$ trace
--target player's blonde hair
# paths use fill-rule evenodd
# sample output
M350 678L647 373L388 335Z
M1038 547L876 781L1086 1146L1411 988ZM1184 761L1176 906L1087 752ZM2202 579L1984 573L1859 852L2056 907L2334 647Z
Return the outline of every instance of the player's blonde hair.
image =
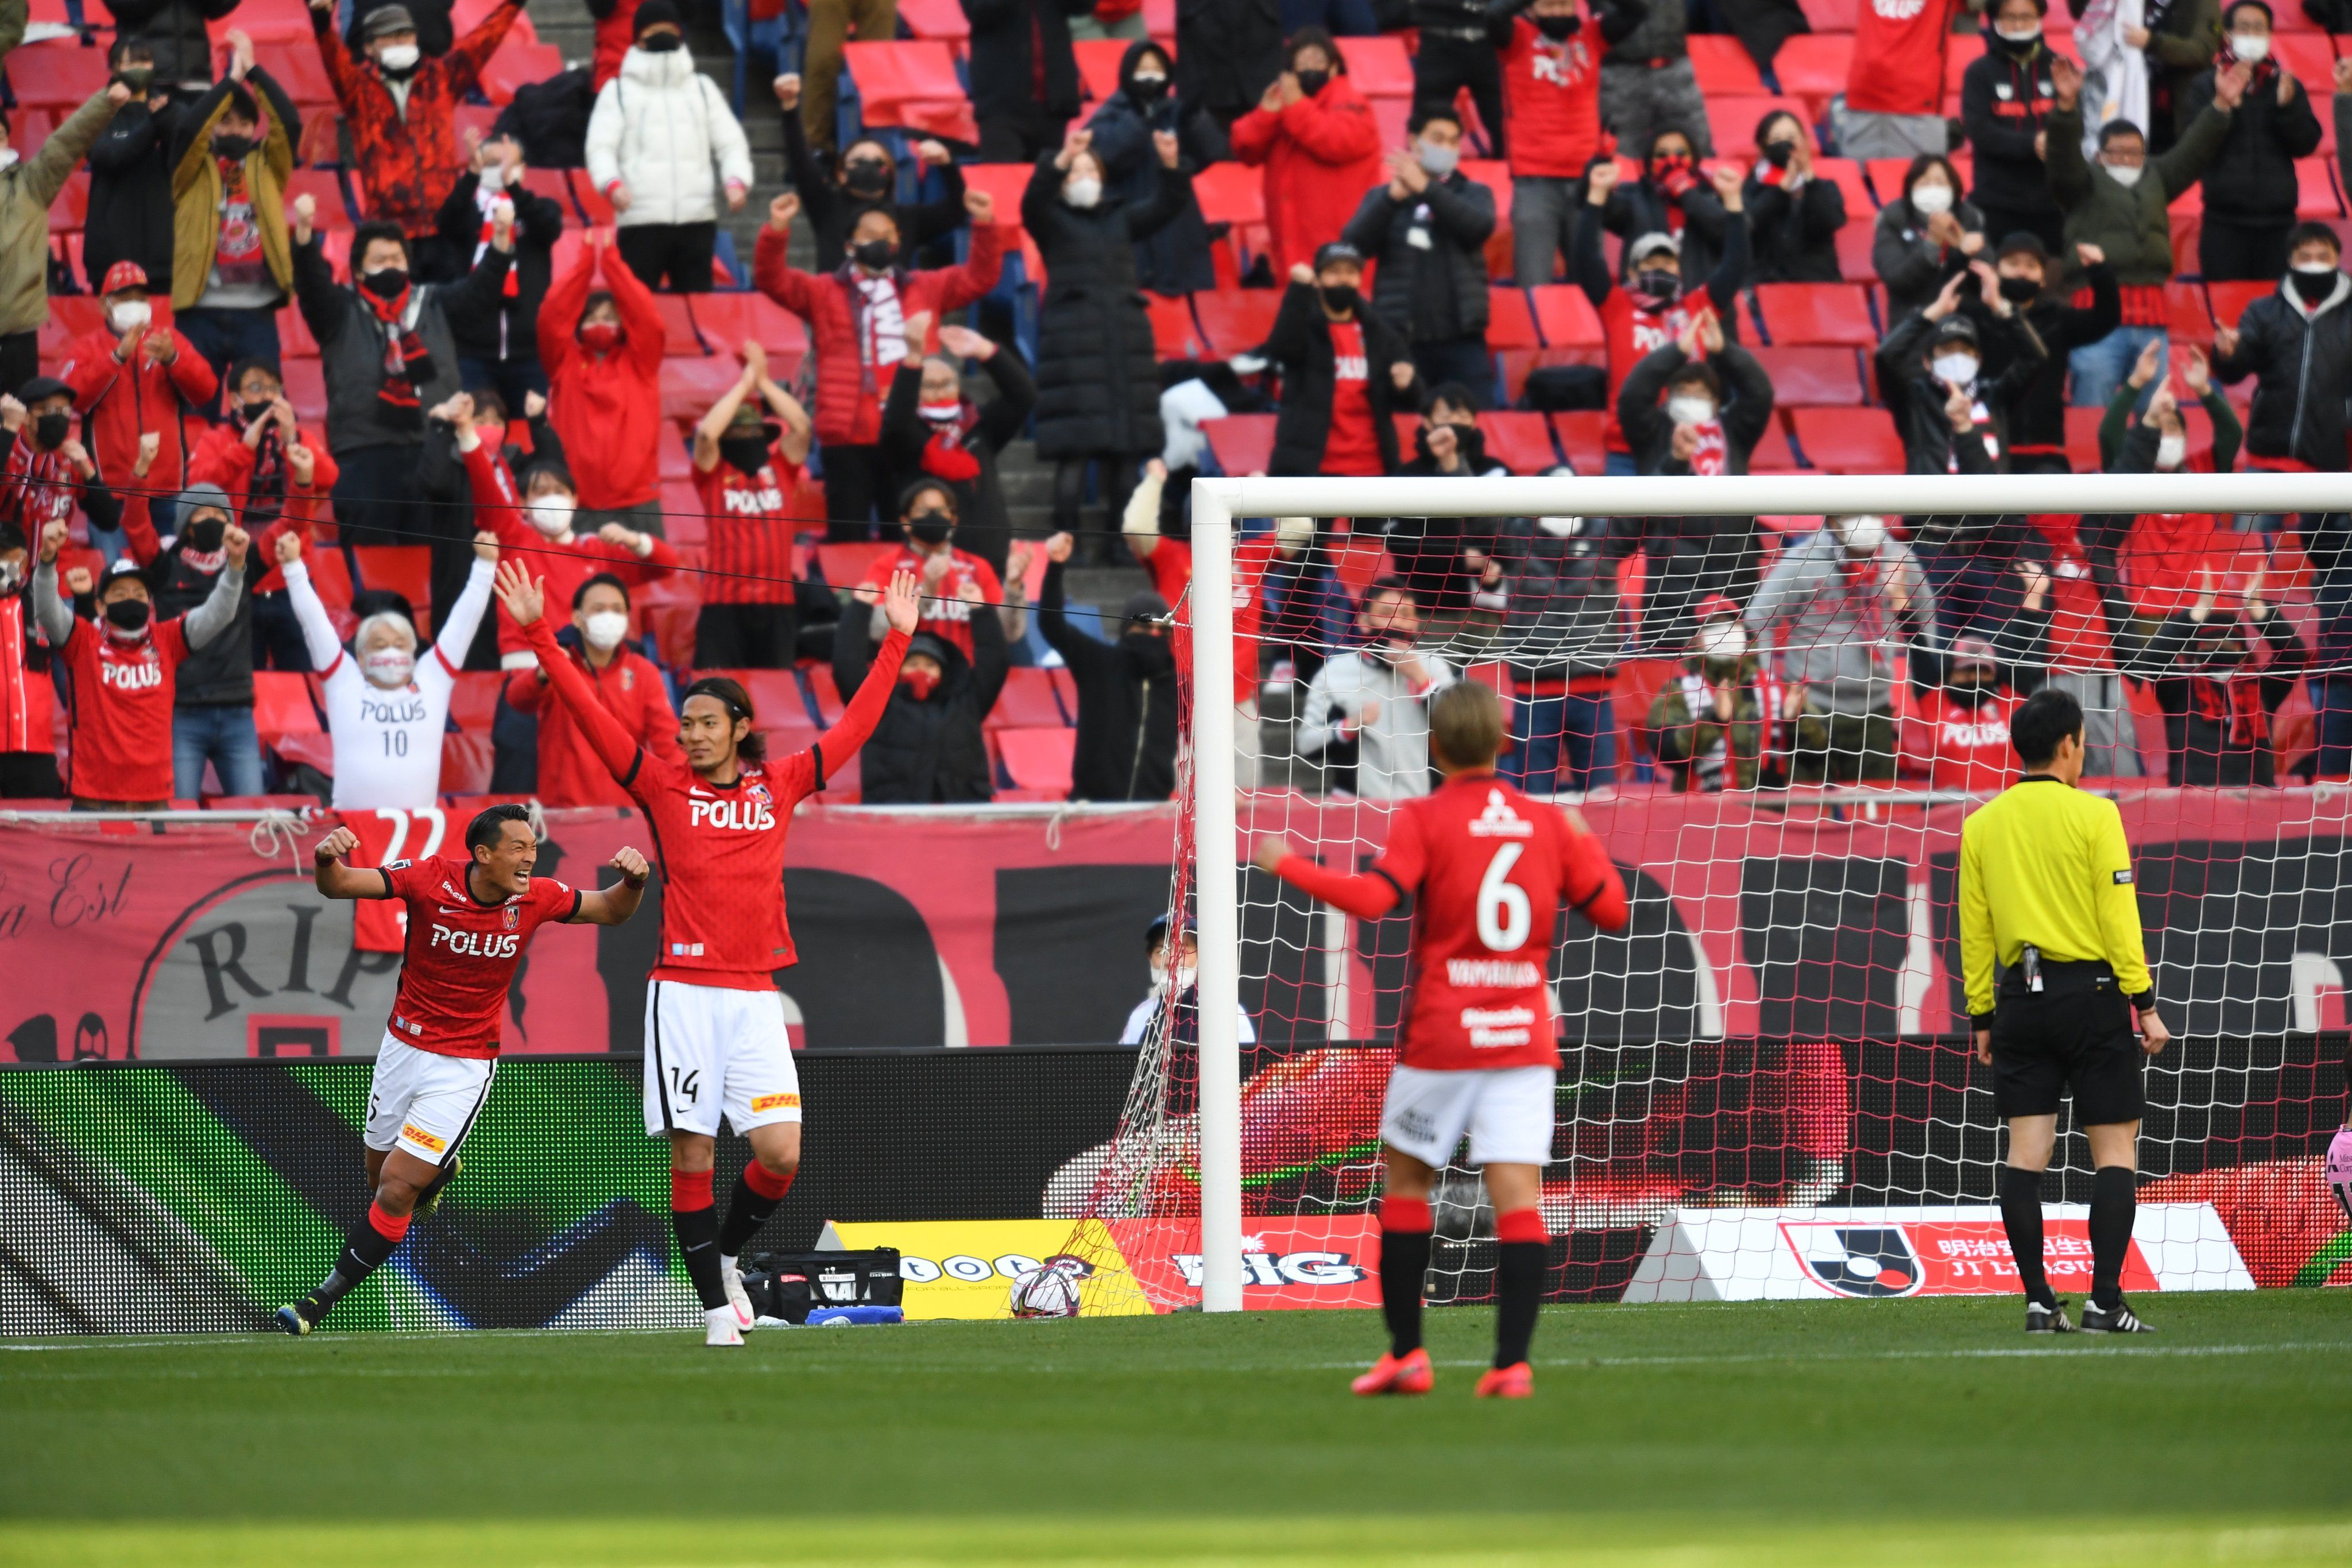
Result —
M1444 688L1432 699L1428 710L1430 743L1433 759L1458 768L1473 768L1491 766L1503 747L1506 728L1501 701L1491 688L1476 681L1464 680Z

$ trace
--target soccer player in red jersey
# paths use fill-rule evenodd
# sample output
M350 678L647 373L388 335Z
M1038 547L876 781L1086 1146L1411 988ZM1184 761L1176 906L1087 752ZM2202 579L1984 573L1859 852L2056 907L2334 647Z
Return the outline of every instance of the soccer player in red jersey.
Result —
M525 806L510 803L489 807L474 817L466 832L467 858L436 857L363 870L342 863L359 841L352 829L340 826L314 847L315 883L321 894L335 899L398 899L409 914L402 975L373 1073L363 1141L373 1202L321 1285L276 1314L287 1334L310 1334L340 1299L389 1258L417 1217L429 1217L440 1191L459 1170L458 1147L485 1103L495 1074L501 1018L512 978L538 927L548 923L620 925L635 912L650 872L643 856L625 846L609 862L623 880L606 890L584 892L532 873L539 848Z
M883 599L890 631L841 721L807 749L777 761L767 758L748 695L731 678L705 676L686 690L679 717L683 765L646 753L603 706L586 677L560 650L544 618L541 586L513 562L499 577L500 599L536 652L552 687L607 768L646 815L665 883L659 951L646 993L644 1097L646 1132L672 1145L672 1228L707 1318L707 1344L739 1345L754 1318L734 1260L787 1193L800 1159L801 1095L774 973L796 962L782 896L783 855L793 807L815 793L866 741L890 696L920 610L913 574L897 574ZM715 1138L721 1114L751 1145L753 1158L739 1177L722 1226L714 1208Z
M1432 1249L1433 1182L1466 1131L1496 1215L1498 1314L1496 1361L1475 1388L1478 1396L1527 1397L1532 1389L1528 1354L1547 1264L1547 1234L1539 1206L1542 1167L1550 1160L1557 1052L1549 965L1560 910L1570 906L1601 929L1622 930L1630 915L1621 877L1579 815L1525 796L1495 774L1506 734L1499 698L1486 685L1466 682L1446 688L1430 702L1430 756L1444 780L1431 795L1402 802L1391 816L1388 844L1370 873L1350 875L1296 854L1280 836L1259 841L1255 858L1259 867L1360 919L1376 919L1412 897L1412 977L1399 1063L1392 1071L1381 1122L1386 1172L1381 1214L1381 1284L1391 1348L1353 1386L1358 1395L1426 1393L1433 1378L1421 1336L1422 1289Z

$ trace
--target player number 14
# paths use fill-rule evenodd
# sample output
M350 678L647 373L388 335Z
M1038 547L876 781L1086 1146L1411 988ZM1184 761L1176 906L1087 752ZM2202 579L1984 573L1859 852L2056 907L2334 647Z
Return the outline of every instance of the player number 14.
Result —
M1492 952L1516 952L1526 945L1531 926L1531 904L1526 891L1506 879L1524 852L1524 843L1507 842L1498 847L1480 883L1475 910L1478 935L1483 945Z
M698 1069L681 1071L679 1067L671 1064L669 1071L673 1097L698 1103Z

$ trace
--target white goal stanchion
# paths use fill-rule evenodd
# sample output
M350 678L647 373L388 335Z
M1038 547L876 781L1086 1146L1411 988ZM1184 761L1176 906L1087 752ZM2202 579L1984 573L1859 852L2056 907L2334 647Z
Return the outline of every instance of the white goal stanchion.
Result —
M1258 478L1195 480L1192 493L1192 772L1195 865L1192 883L1199 936L1197 1140L1201 1308L1216 1312L1242 1310L1245 1283L1268 1284L1274 1264L1254 1239L1245 1256L1242 1059L1236 1016L1242 991L1242 890L1234 774L1233 566L1237 517L1319 517L1917 516L2071 514L2323 514L2352 511L2352 477L2333 473L2161 475L1805 476L1621 478ZM1171 1149L1183 1143L1173 1118L1151 1136ZM1328 1019L1339 1020L1339 986Z

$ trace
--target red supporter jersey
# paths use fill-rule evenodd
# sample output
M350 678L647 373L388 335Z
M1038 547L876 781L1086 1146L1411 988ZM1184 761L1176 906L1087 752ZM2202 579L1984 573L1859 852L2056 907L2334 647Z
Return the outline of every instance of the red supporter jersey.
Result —
M1413 898L1411 988L1402 1031L1402 1062L1432 1070L1495 1069L1559 1063L1548 968L1559 915L1564 905L1583 905L1619 881L1597 839L1574 829L1558 808L1530 799L1493 774L1458 774L1427 796L1402 803L1391 816L1388 842L1373 871Z
M1367 390L1369 362L1361 327L1354 322L1331 322L1330 327L1334 356L1335 384L1322 469L1327 475L1378 476L1385 472Z
M793 602L793 549L795 525L790 505L803 477L803 468L772 453L772 461L751 476L723 458L708 473L698 471L692 476L695 490L708 520L707 568L701 585L704 603L787 604Z
M1500 53L1510 172L1516 176L1580 179L1604 145L1600 110L1599 42L1596 24L1590 18L1577 33L1559 43L1546 38L1526 16L1516 19L1511 41Z
M995 570L983 559L951 548L950 564L935 592L926 597L918 631L939 636L956 646L969 663L973 652L969 619L976 607L962 601L961 594L967 584L977 586L985 609L1003 602L1005 593ZM919 582L925 558L904 545L893 554L876 558L858 586L880 591L887 588L894 573L903 570L914 573Z
M498 1055L502 1018L510 983L535 931L543 924L569 921L580 909L581 893L552 877L533 876L524 893L487 904L473 894L468 881L469 859L436 858L394 862L383 868L388 896L404 904L408 915L403 967L388 1028L394 1037L422 1051L447 1056L489 1059Z
M181 617L154 623L152 635L131 644L121 642L98 624L78 618L61 653L68 673L70 740L68 794L77 799L108 801L166 801L174 796L173 728L177 665L190 655Z
M1950 26L1960 0L1864 0L1855 10L1855 34L1846 96L1847 107L1853 111L1916 115L1940 114L1944 93L1945 63L1952 35Z
M2016 780L2021 767L2011 743L2010 724L2022 699L2004 690L1974 708L1953 700L1942 690L1931 690L1919 695L1917 712L1906 719L1900 746L1906 769L1925 775L1929 788L1998 791Z
M1264 575L1277 550L1271 535L1235 539L1233 548L1233 583L1232 601L1234 701L1238 705L1250 703L1256 696L1259 641L1263 618L1262 585ZM1192 610L1185 597L1192 577L1193 557L1189 542L1165 538L1143 562L1160 596L1178 611L1172 646L1179 669L1190 671Z
M1679 340L1693 319L1693 299L1702 308L1712 310L1712 297L1706 291L1706 279L1687 280L1685 295L1662 309L1622 285L1612 288L1598 310L1604 328L1609 383L1608 405L1603 432L1605 451L1622 454L1631 452L1617 413L1622 385L1637 363L1650 352Z

